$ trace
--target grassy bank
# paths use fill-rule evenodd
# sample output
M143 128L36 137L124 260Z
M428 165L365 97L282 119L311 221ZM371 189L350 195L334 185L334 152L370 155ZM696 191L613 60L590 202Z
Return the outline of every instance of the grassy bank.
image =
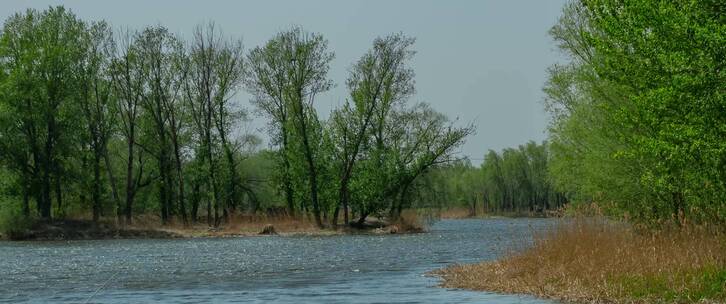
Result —
M446 287L507 293L521 293L579 303L726 303L726 239L724 235L701 228L694 228L644 233L640 233L625 224L593 219L581 219L561 223L549 231L537 234L531 247L523 251L513 252L496 261L469 265L457 265L434 272L443 278L442 286Z

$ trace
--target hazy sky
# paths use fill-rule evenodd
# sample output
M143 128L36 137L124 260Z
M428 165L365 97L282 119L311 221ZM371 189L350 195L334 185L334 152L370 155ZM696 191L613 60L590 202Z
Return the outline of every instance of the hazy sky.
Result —
M400 31L417 39L415 46L417 53L412 62L416 75L416 94L410 102L425 101L454 120L457 116L462 124L473 120L477 126L477 133L469 138L461 152L477 162L488 149L501 149L533 140L544 140L547 117L543 110L541 89L546 77L545 68L561 59L546 32L557 20L565 0L497 1L423 1L419 0L395 1L297 1L291 0L251 1L30 1L3 0L0 4L0 18L4 20L13 13L31 7L42 9L50 5L63 4L85 20L106 20L115 27L136 29L159 23L188 38L195 25L212 20L228 35L242 38L246 49L261 45L279 31L298 25L309 31L321 33L329 40L329 46L336 54L328 76L336 82L336 87L316 100L319 113L324 117L347 97L345 85L349 67L370 47L374 38ZM242 91L237 97L241 105L249 107L249 95ZM257 129L265 124L262 118L257 118L253 124Z

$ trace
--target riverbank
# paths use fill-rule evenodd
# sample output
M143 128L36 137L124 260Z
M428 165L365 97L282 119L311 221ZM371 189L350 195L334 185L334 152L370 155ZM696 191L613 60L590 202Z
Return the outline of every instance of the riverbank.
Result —
M489 212L480 208L473 210L469 208L459 207L453 207L439 210L433 212L441 219L478 219L501 218L535 218L558 217L563 216L563 210L547 210L539 212L519 211L507 211Z
M48 221L36 221L23 228L0 234L0 240L29 241L70 240L115 239L131 239L135 238L144 239L224 237L247 237L263 235L302 236L323 236L347 234L383 234L416 233L425 231L425 227L415 214L408 213L400 219L390 223L384 220L372 218L365 225L349 226L341 226L336 229L330 228L319 228L309 219L284 216L275 217L238 215L230 218L230 221L218 227L211 227L205 223L200 223L185 225L175 222L160 226L158 218L137 218L132 225L122 226L106 221L95 222L84 219L67 219Z
M564 222L545 232L537 233L532 246L522 251L513 251L496 261L467 265L457 265L433 272L442 278L442 287L506 293L519 293L577 303L726 303L726 237L721 233L707 231L703 227L647 233L640 233L623 223L614 223L601 220L589 219Z

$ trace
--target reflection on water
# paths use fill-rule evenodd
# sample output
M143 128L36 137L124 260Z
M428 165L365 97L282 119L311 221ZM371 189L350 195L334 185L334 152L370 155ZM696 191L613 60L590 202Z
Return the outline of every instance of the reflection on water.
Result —
M530 236L532 230L547 225L550 221L542 219L490 219L486 220L443 220L434 225L429 234L370 236L279 237L275 236L207 239L133 240L111 240L56 242L0 242L0 303L28 302L121 303L158 302L191 303L207 302L284 303L508 303L550 303L546 301L518 295L502 295L435 288L438 279L422 276L428 271L453 263L462 263L494 258L514 242L518 243Z

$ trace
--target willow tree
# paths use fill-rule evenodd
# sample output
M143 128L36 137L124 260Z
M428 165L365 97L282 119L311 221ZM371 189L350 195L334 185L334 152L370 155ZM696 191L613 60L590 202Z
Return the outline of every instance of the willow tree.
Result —
M466 137L473 133L475 129L474 124L469 124L459 127L455 125L455 121L451 121L444 115L432 109L428 104L420 103L406 109L395 112L391 118L396 124L390 123L391 128L385 139L388 145L386 161L391 163L384 167L393 169L382 192L384 198L390 200L390 215L399 216L403 208L407 208L410 203L409 199L411 187L418 178L436 165L447 163L457 159L455 155L456 149L464 144ZM366 215L364 212L358 222L362 222Z
M84 40L85 58L79 66L76 74L79 85L80 103L87 130L86 140L91 151L93 178L91 190L92 198L92 210L94 223L99 220L103 208L101 199L103 183L101 173L103 161L111 183L112 196L116 205L117 215L120 221L121 213L120 199L117 192L116 183L108 153L108 143L112 135L117 121L113 101L113 96L111 80L109 74L110 56L113 51L114 43L110 26L103 22L91 25Z
M406 65L415 53L412 49L415 39L407 37L402 34L395 34L382 38L378 38L374 40L372 49L362 56L352 68L348 79L346 83L353 103L348 102L340 109L335 111L331 117L332 126L336 147L335 152L337 159L340 183L338 194L338 200L332 220L334 227L337 223L339 208L343 207L344 221L348 225L348 208L350 197L350 191L349 186L356 162L360 156L364 145L369 144L371 125L379 123L376 119L376 113L385 113L394 105L404 101L414 93L414 71Z
M196 150L201 162L205 164L207 182L211 184L214 213L214 221L211 217L211 203L207 209L208 221L210 225L218 226L221 222L220 207L224 208L224 214L228 213L227 209L235 205L239 195L240 180L237 170L237 164L234 158L234 143L230 140L231 129L241 112L236 110L231 100L241 85L243 74L243 57L241 41L235 40L227 41L212 23L205 26L197 26L189 52L184 85L184 93L194 126L194 132L198 145ZM219 173L221 159L226 159L227 179L223 181ZM226 184L226 190L219 189ZM219 155L222 150L223 158Z
M330 62L334 56L327 48L328 43L321 35L306 32L299 27L278 34L263 46L253 49L248 56L250 68L245 81L249 89L257 96L256 103L259 108L275 120L276 130L275 135L282 137L283 150L281 160L287 170L292 166L291 162L300 159L304 164L313 216L318 226L322 226L321 209L319 198L319 164L318 159L320 138L314 134L320 132L321 125L314 108L313 104L317 95L330 89L332 82L327 77ZM290 137L294 137L300 149L291 149ZM288 191L286 195L289 203L291 193Z
M3 127L3 136L17 139L8 155L15 155L6 160L17 163L12 166L22 172L22 179L24 196L31 195L35 197L40 217L51 218L51 197L54 193L59 212L62 207L63 184L66 177L64 160L74 153L76 148L73 143L77 140L81 113L77 106L77 79L75 75L78 66L84 58L83 39L87 26L72 13L61 7L52 7L42 12L30 9L23 14L15 14L6 21L0 41L0 60L4 70L3 100L4 122L10 124Z
M140 52L134 43L135 33L127 31L118 37L116 47L113 52L109 68L114 97L113 107L118 119L120 132L126 147L124 164L126 169L124 175L125 185L123 211L126 225L132 222L132 212L135 199L139 189L147 183L141 180L144 176L143 171L144 152L137 147L139 139L140 117L143 110L141 106L144 89L144 72ZM116 213L122 213L118 209Z
M244 83L246 88L254 97L252 101L260 112L264 113L269 119L270 128L269 132L274 144L279 145L277 152L279 173L277 177L281 182L288 210L291 215L295 215L294 189L292 182L291 153L293 153L290 142L291 131L289 127L290 116L285 95L289 85L287 70L283 67L288 59L281 57L280 42L271 40L266 45L252 49L247 56L248 67L245 71Z
M183 47L181 41L161 25L144 29L136 38L134 42L138 50L143 69L145 91L142 95L142 105L151 123L151 137L154 143L145 148L154 155L157 161L158 171L159 204L162 222L166 224L169 220L173 211L172 201L175 194L180 200L179 206L183 206L183 193L174 193L173 184L174 178L173 173L172 156L174 147L172 147L172 138L178 135L178 124L171 120L176 113L178 93L183 81L181 69L178 63L183 55ZM176 149L177 156L179 147L177 142ZM177 168L176 172L181 172L181 168ZM181 162L176 163L181 167ZM181 215L186 218L185 214Z

